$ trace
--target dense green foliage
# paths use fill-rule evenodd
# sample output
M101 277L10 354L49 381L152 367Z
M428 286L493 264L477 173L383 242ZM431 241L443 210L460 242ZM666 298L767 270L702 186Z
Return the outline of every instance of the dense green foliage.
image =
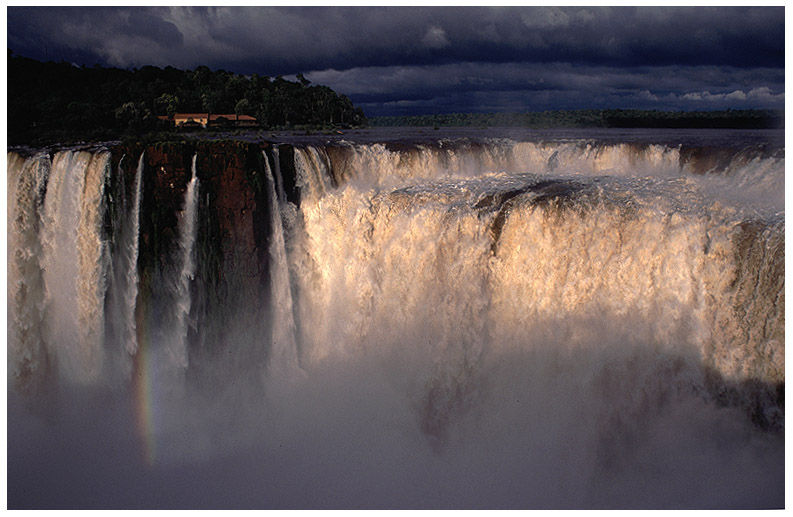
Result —
M189 113L202 112L244 114L256 117L260 127L267 129L290 128L299 126L338 127L360 126L367 122L361 108L355 108L349 99L326 86L313 85L300 74L295 81L256 75L245 76L221 70L213 71L203 65L189 71L148 66L133 70L99 67L78 67L68 63L40 62L31 59L8 55L8 134L10 143L28 143L45 140L69 141L78 138L104 138L140 134L164 129L157 116L180 112Z
M686 112L682 111L630 110L609 109L607 110L568 110L518 113L459 113L413 116L378 117L368 120L372 126L429 126L440 127L444 126L461 127L465 126L488 127L567 128L592 127L617 128L773 128L784 127L784 112L768 110L734 110Z

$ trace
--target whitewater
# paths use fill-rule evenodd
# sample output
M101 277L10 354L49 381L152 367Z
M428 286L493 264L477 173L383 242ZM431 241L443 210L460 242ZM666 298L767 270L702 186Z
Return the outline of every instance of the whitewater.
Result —
M147 165L148 148L114 164L110 144L87 149L13 150L8 153L8 506L14 508L767 508L784 507L784 149L779 132L737 131L530 132L401 130L332 136L271 135L244 171L263 209L250 215L251 200L240 202L239 221L252 221L258 253L242 259L214 239L210 214L226 212L217 171L200 169L200 145L185 168L184 187L171 185L175 208L171 244L153 248L145 228L160 221L151 184L161 172ZM224 285L238 285L255 296L240 305Z

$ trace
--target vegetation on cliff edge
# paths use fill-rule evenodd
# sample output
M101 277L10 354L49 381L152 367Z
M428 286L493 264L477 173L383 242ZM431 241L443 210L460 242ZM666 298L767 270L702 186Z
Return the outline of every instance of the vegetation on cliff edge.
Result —
M156 117L176 114L205 112L252 115L262 129L283 129L301 126L328 127L348 127L364 125L367 121L362 110L355 107L349 99L326 86L312 84L299 73L295 82L279 76L273 79L255 74L247 76L201 66L193 70L180 70L170 67L163 69L151 66L130 70L114 68L77 66L63 62L40 62L27 58L15 56L9 50L8 63L8 136L10 144L27 144L41 142L114 139L127 135L140 135L159 130L167 130L167 124Z

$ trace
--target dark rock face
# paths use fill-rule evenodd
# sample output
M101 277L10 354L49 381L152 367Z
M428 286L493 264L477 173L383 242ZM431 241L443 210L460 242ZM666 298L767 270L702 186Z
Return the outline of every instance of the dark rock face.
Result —
M300 190L297 183L297 173L295 168L294 149L293 145L283 144L279 146L279 161L278 163L285 193L287 200L297 206L300 206Z
M233 142L207 143L197 149L197 170L201 187L199 197L199 223L197 239L197 278L200 288L193 299L198 302L199 320L204 322L201 334L206 342L198 348L204 353L227 360L243 360L235 343L250 341L250 336L243 340L235 330L240 329L254 332L253 336L265 336L269 326L266 321L268 301L269 239L271 232L270 210L261 148L256 145Z
M201 196L199 202L205 246L217 248L215 258L222 265L217 272L222 277L232 273L248 278L258 278L266 270L266 242L269 231L268 206L266 196L266 184L260 161L262 152L244 145L230 144L212 144L208 150L198 149L197 171L201 186Z
M179 223L184 206L187 187L192 175L192 159L196 156L196 172L199 182L197 228L195 248L197 270L191 284L191 354L225 355L234 357L233 348L238 336L230 329L241 327L264 337L268 289L269 239L271 232L270 209L262 151L267 145L224 141L191 143L163 143L149 146L137 145L119 146L113 149L113 168L118 171L115 192L123 192L124 201L129 204L140 153L145 151L139 246L140 289L143 313L152 325L168 325L164 315L166 303L173 298L169 285L180 263Z

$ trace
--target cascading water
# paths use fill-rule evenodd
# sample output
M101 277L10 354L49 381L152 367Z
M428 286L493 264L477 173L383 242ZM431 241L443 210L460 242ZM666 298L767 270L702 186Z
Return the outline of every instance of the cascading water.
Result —
M197 176L196 165L197 155L194 155L192 161L192 175L185 193L184 206L179 223L179 271L174 289L175 301L173 307L172 328L168 329L168 335L166 339L166 360L168 364L180 370L188 368L188 329L191 307L191 283L195 275L195 251L197 210L199 191L199 181Z
M126 323L124 339L125 349L131 356L137 351L137 342L135 318L135 310L138 292L138 269L137 265L139 249L140 210L143 182L143 174L145 153L141 153L138 164L135 179L133 207L130 220L130 229L127 234L129 238L125 246L127 283L127 288L124 298L124 306L126 310L125 319Z
M327 158L322 150L313 147L309 147L304 149L295 149L295 168L298 169L299 186L301 190L301 196L306 199L318 199L325 195L331 188L330 183L331 179L328 169Z
M263 152L263 161L266 175L271 224L273 229L269 249L271 263L270 270L271 296L271 311L270 315L272 338L272 345L270 363L275 368L284 368L288 370L293 370L298 367L296 332L293 310L292 288L284 236L284 227L280 205L285 202L283 194L279 197L276 193L276 185L267 155ZM275 160L278 161L278 155L275 153Z
M771 507L784 505L784 196L777 191L784 182L784 150L708 148L664 143L441 139L437 141L249 146L236 155L221 143L168 152L153 146L140 156L129 196L112 176L108 152L73 151L9 158L9 386L55 379L67 394L92 384L91 398L69 401L55 434L9 398L9 504L84 506L96 489L120 507L375 507L390 508ZM67 496L52 489L33 502L24 491L40 474L75 470L101 474L92 485L75 480ZM101 384L129 384L130 369L102 368L103 355L117 349L133 359L134 425L129 425L122 389L108 405ZM255 313L266 325L217 317L217 311ZM234 292L250 286L262 289L265 307ZM196 170L223 152L223 170ZM133 486L147 497L141 502L120 486Z
M110 343L118 343L119 347L115 356L116 364L110 367L117 369L123 382L128 382L133 370L133 361L138 349L137 320L136 311L139 289L139 272L138 267L140 224L140 216L143 188L143 178L145 153L140 154L132 187L132 196L127 207L127 198L124 187L125 181L119 181L119 192L115 193L119 204L125 208L115 229L117 233L119 245L113 257L113 280L108 292L109 301L108 308L108 327L106 338ZM121 167L118 176L122 176Z
M107 245L101 234L105 207L103 201L105 178L109 164L109 153L67 152L55 154L44 200L44 214L40 234L42 251L41 260L45 290L43 303L45 312L43 335L48 354L56 364L58 371L69 380L85 383L97 382L101 377L104 357L103 340L105 282L108 261Z
M7 215L8 227L7 242L9 253L7 268L8 282L7 304L8 318L8 379L19 389L26 389L46 371L47 362L42 333L43 327L42 301L44 292L43 273L39 260L42 248L38 235L42 217L41 208L51 164L48 155L38 155L26 160L12 152L8 157L8 211Z

